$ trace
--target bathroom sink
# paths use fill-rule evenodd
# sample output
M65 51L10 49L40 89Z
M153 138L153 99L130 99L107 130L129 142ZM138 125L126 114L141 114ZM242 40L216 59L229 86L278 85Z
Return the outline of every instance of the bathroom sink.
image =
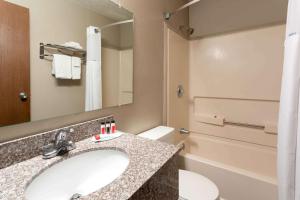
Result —
M84 196L96 191L112 182L122 174L126 169L129 163L129 159L126 153L115 150L98 150L94 151L83 153L65 160L54 165L37 176L27 187L25 193L26 200L66 200L75 199L81 196Z

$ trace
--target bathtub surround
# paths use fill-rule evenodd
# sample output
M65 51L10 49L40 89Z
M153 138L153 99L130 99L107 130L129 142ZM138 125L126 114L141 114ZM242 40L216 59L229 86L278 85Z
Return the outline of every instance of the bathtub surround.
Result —
M300 199L300 143L299 120L300 116L299 111L299 87L300 65L300 21L300 2L296 0L289 0L288 15L285 45L285 52L283 73L281 93L280 104L279 124L278 147L278 190L279 200L296 200Z
M173 145L144 139L133 135L124 133L122 136L114 140L100 143L93 143L90 138L80 141L76 143L77 148L66 155L45 160L40 156L24 161L0 170L0 199L9 199L20 200L24 199L24 194L26 186L39 174L56 163L84 152L100 149L109 149L120 150L124 152L129 156L130 162L126 171L119 177L111 183L101 189L80 199L93 200L105 199L114 200L138 200L159 199L178 200L178 178L177 155L179 148Z
M166 48L169 48L168 54L173 71L178 66L177 72L167 74L170 82L166 84L171 95L167 101L174 101L166 106L175 105L166 116L168 126L179 128L186 126L191 131L186 142L190 149L186 148L187 152L183 155L180 163L182 168L200 173L212 180L218 185L222 197L226 199L261 200L277 198L276 171L276 152L277 136L266 132L262 129L232 124L223 124L222 120L253 124L276 125L278 116L283 57L283 49L285 24L246 30L207 37L196 40L185 41L176 34L169 30ZM179 84L183 84L185 88L185 95L179 99L174 92ZM190 56L184 56L181 49L188 49ZM203 123L203 116L210 119L211 123ZM187 111L189 117L183 117ZM224 179L228 180L225 186ZM245 192L236 193L236 190ZM249 188L249 184L254 186ZM190 109L181 109L185 107Z
M227 121L239 122L249 124L266 125L267 123L277 125L278 117L280 89L282 72L284 35L285 25L270 26L254 29L208 37L198 40L190 41L190 57L189 61L190 65L189 73L190 89L190 95L189 99L194 103L190 104L189 118L190 128L192 132L240 141L248 143L271 147L276 148L277 139L276 135L267 133L263 130L243 126L239 126L227 124L220 126L216 124L203 123L198 117L202 115L207 116L224 118Z

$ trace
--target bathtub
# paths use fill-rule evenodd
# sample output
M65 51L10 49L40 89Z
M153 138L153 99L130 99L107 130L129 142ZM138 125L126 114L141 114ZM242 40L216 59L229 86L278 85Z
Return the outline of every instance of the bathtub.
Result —
M277 200L276 169L276 148L268 147L237 141L209 136L196 133L192 133L184 139L176 140L178 143L184 143L185 149L180 153L179 164L180 168L199 173L211 179L219 188L222 199L231 200Z

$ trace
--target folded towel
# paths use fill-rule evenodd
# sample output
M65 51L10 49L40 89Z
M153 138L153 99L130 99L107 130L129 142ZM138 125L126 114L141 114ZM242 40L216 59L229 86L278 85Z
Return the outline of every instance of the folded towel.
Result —
M52 74L55 75L56 78L61 79L71 79L72 77L72 67L71 62L72 60L70 56L63 55L59 54L53 54L52 70Z
M71 42L67 42L62 45L66 47L71 47L77 49L82 49L81 45L80 44L76 42L70 41Z
M72 79L77 80L81 78L81 58L77 57L72 57L72 63L71 61L72 69Z

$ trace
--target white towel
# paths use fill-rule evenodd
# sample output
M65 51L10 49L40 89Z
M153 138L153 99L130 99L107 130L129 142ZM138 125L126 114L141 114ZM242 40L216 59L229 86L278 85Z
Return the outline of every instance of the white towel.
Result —
M72 57L72 64L71 62L72 68L72 78L73 80L77 80L81 78L81 58L77 57Z
M52 74L55 75L56 78L61 79L71 79L72 77L72 69L71 60L72 60L70 56L63 55L59 54L53 54L52 70Z
M82 49L81 45L80 44L76 42L70 41L71 42L67 42L62 45L66 47L71 47L77 49Z

